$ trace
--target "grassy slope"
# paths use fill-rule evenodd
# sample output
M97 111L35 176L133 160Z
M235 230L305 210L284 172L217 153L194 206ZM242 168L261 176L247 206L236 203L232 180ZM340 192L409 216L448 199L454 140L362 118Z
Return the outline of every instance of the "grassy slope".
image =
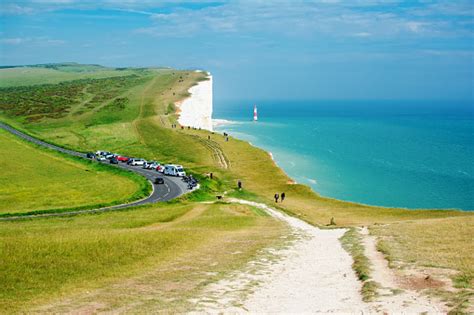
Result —
M82 71L82 69L77 67L74 70L70 67L60 70L43 68L29 67L23 67L21 68L14 68L0 69L0 87L6 87L27 85L40 84L53 84L65 81L87 78L101 78L125 75L132 73L131 71L116 71L112 69L104 68L93 68L87 71Z
M223 136L211 135L211 140L207 139L209 133L204 131L169 129L170 123L176 121L176 116L169 113L170 105L184 97L188 88L204 77L201 73L167 70L154 71L147 82L124 93L131 100L124 111L115 112L113 122L107 119L109 114L98 111L89 112L79 116L45 120L35 124L22 125L13 117L8 118L22 128L51 141L82 150L106 149L165 162L173 161L181 163L194 172L201 174L212 171L216 175L209 192L220 195L226 190L228 193L271 203L274 192L286 192L287 200L279 206L282 210L318 225L327 225L333 217L336 224L345 226L358 225L389 224L380 228L389 230L392 224L414 221L424 223L423 228L413 230L410 235L415 239L423 235L425 229L436 229L438 220L425 220L435 218L452 218L451 229L461 228L464 219L472 221L472 213L453 211L419 211L373 207L340 201L319 196L305 186L291 184L291 180L272 161L267 153L246 143L235 139L225 142ZM464 239L459 239L458 245L448 248L450 264L442 261L439 264L444 267L459 268L452 263L459 247L467 248L470 244ZM433 242L438 244L449 241L448 230L441 230L432 234ZM219 154L231 164L229 169L222 169L217 161ZM245 192L237 193L234 189L237 179L243 180ZM414 246L406 248L413 253L421 253L419 247ZM400 243L400 239L390 239L395 249ZM423 259L417 263L424 264Z
M168 299L177 293L161 291L158 296L160 307L185 307L183 297L198 289L201 282L218 276L227 269L243 263L260 248L273 242L282 229L281 224L269 218L257 215L247 206L222 204L194 206L189 204L175 205L162 204L154 206L143 207L138 210L29 221L1 223L0 236L0 250L2 257L0 272L0 314L30 309L37 304L43 304L65 295L78 294L85 289L90 290L112 283L126 288L128 299L132 297L133 288L123 279L147 273L146 280L153 281L167 277L168 281L180 280L183 287L179 303L174 306ZM100 292L90 298L98 304L103 297ZM181 257L186 257L179 270L173 265ZM116 303L122 299L118 293L113 302L107 297L108 303ZM210 271L217 272L214 276L203 274ZM208 250L213 250L212 255L203 255ZM240 255L229 255L238 250ZM55 306L51 311L59 312ZM165 286L156 288L166 290ZM68 303L67 307L74 307Z
M0 222L0 251L3 257L0 272L0 281L3 285L0 291L0 312L31 310L35 306L87 289L99 288L107 284L125 281L126 292L131 292L127 278L146 274L145 281L159 281L160 285L152 286L159 291L154 297L159 299L157 307L183 311L187 306L184 298L200 289L204 282L220 276L228 270L241 265L261 248L275 242L282 231L281 225L270 218L261 216L246 207L221 204L205 206L181 203L142 208L138 210L63 218L56 218L17 222ZM168 91L180 77L164 70L156 72L157 78L150 77L147 82L126 92L131 101L124 110L108 112L99 109L73 117L69 116L56 120L47 120L35 125L23 125L22 120L5 116L1 118L22 129L58 143L84 149L106 148L133 154L171 160L180 149L171 146L166 140L174 136L177 142L180 136L163 129L149 137L141 133L141 121L138 117L151 117L157 93ZM212 162L212 158L201 160L194 157L196 153L191 137L188 141L189 148L182 160L198 165ZM113 296L103 297L99 291L93 300L104 299L113 304L132 298L133 294L122 295L116 292ZM196 78L192 77L188 85L174 91L176 98L181 97ZM171 282L174 288L178 279L181 286L179 291L169 291L162 283ZM196 156L201 157L207 155L206 149L202 147ZM200 200L201 191L186 198ZM176 265L181 256L183 260L179 264L180 268L177 272ZM134 297L141 301L143 292ZM116 115L116 119L110 122L110 115ZM209 183L205 185L212 187L217 183ZM24 161L28 165L37 161ZM150 140L149 147L143 144Z
M457 217L399 222L386 226L381 226L375 225L371 227L371 232L378 236L382 240L379 244L379 249L385 253L393 265L402 262L410 264L416 264L420 266L446 268L461 271L453 277L454 285L459 288L474 288L474 244L474 217L470 216L468 217Z
M446 269L445 276L451 278L454 289L432 289L431 293L441 297L451 309L452 314L472 313L473 309L474 293L474 241L474 217L456 217L437 219L398 222L387 226L372 226L369 230L379 238L378 249L383 252L392 266L404 268L416 267L421 269L434 267L442 270ZM422 274L432 274L429 270ZM448 271L458 271L454 273Z
M272 162L267 153L244 142L234 139L225 143L223 136L213 135L211 141L207 140L208 132L195 130L174 130L167 128L175 120L175 116L166 114L169 105L183 98L188 88L205 77L202 73L167 70L155 71L148 81L122 94L131 100L124 110L112 113L115 118L111 122L107 111L94 111L78 116L70 116L59 119L47 119L35 124L26 124L21 126L33 133L57 143L84 151L102 149L117 151L134 156L141 156L151 159L157 159L163 162L174 161L182 164L197 171L214 171L223 181L222 189L233 189L237 179L241 179L246 189L258 195L264 201L271 202L274 193L285 191L288 198L282 208L315 224L327 225L334 216L337 225L353 225L394 222L404 220L465 215L471 215L465 212L443 211L414 211L366 206L317 196L308 186L290 184L290 178ZM220 169L214 157L215 150L221 152L230 162L230 170ZM246 171L259 169L257 172Z
M71 159L66 159L56 153L40 149L11 135L5 131L0 130L0 156L2 156L2 171L0 175L0 213L18 213L41 209L45 210L54 209L84 207L115 202L125 201L141 188L142 181L135 177L127 178L91 164L81 163Z

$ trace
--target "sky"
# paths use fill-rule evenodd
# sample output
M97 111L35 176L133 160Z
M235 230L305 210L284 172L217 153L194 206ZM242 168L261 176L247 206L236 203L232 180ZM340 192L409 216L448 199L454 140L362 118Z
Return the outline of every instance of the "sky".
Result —
M209 1L92 0L1 0L0 5L0 65L13 65L62 62L94 63L109 66L167 66L182 69L204 69L214 74L214 99L230 99L367 100L474 100L474 0L425 1L369 0L338 1L334 0L304 1L295 0Z

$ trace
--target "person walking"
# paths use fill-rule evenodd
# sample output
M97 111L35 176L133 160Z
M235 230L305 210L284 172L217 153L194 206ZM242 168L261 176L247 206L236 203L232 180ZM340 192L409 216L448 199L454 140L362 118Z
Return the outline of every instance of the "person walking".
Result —
M274 196L276 204L277 202L278 204L279 195L277 192Z
M281 195L281 202L283 202L286 196L284 192L282 192Z
M242 183L239 179L237 185L238 183L238 189L241 190L242 188Z

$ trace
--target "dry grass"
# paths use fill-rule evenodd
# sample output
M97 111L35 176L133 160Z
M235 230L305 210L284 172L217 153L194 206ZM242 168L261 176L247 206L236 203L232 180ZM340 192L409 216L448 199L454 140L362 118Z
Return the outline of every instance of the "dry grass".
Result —
M447 299L455 312L464 310L470 306L474 297L474 238L474 217L465 217L421 220L395 223L385 226L372 226L369 230L379 238L378 248L384 253L391 265L404 268L413 267L429 274L429 271L423 271L426 268L441 268L440 272L451 278L455 291L438 289L432 292Z
M205 282L215 279L246 262L261 248L274 242L283 231L281 224L271 218L254 214L253 209L240 205L217 204L185 205L163 205L146 207L137 210L62 218L0 223L0 249L2 256L0 303L0 313L9 313L37 309L47 312L79 309L86 305L101 305L101 309L106 310L133 305L134 310L149 307L149 297L155 298L154 310L185 307L187 303L186 297L198 291Z

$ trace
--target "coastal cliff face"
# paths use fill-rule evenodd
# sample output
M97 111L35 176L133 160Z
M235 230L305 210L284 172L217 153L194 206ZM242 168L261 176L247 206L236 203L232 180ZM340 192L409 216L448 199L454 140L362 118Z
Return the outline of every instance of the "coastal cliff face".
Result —
M176 104L179 109L179 115L178 122L183 126L188 126L212 131L212 117L213 101L212 80L212 76L209 74L207 78L209 80L201 81L187 91L192 95L180 104Z

